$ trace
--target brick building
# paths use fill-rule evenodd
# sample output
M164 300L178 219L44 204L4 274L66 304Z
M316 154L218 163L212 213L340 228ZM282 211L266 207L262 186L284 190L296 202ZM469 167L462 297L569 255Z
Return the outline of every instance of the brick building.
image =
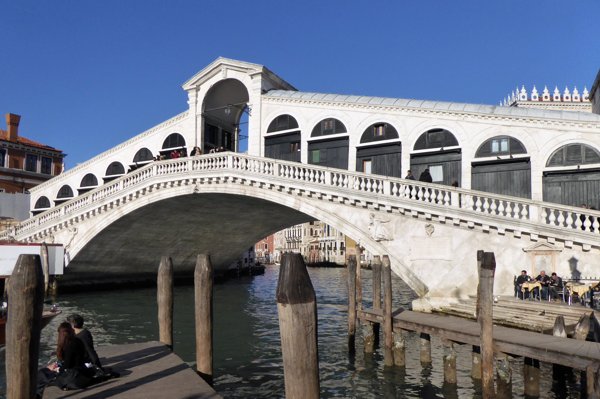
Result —
M19 135L19 124L21 117L15 114L7 113L6 118L7 130L0 129L0 192L11 193L25 193L31 188L63 172L63 159L65 155L61 150L37 142Z

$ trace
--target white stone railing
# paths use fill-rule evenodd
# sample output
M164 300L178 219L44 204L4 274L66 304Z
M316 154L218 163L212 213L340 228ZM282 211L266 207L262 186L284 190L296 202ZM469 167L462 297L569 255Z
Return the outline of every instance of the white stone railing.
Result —
M30 236L43 225L60 224L65 216L90 211L95 204L110 197L116 197L148 183L152 179L171 176L175 179L188 176L196 177L198 173L210 176L211 172L230 172L232 176L251 179L260 179L274 185L288 185L295 188L310 190L319 193L362 199L366 196L374 201L392 203L400 200L403 207L410 208L411 204L416 208L445 209L460 210L462 215L471 215L470 220L487 220L481 224L498 224L509 222L530 223L556 230L555 236L562 237L560 230L566 230L587 235L591 237L600 235L600 212L585 209L498 195L422 182L360 173L234 153L218 153L193 157L154 162L23 222L10 231L0 235L0 239L8 237L9 233L16 237Z

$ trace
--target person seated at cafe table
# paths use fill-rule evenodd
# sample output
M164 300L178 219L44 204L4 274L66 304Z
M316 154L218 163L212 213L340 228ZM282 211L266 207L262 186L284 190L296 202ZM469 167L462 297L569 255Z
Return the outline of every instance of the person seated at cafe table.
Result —
M539 275L534 280L540 283L542 288L541 293L541 299L543 300L547 300L548 298L549 286L552 279L548 276L546 274L544 270L541 270ZM534 296L540 296L539 289L535 287L534 292Z
M550 298L555 301L558 299L559 292L563 292L563 287L564 289L562 278L557 275L554 271L551 275L551 280L549 284L549 290Z
M529 291L527 290L523 293L522 287L523 283L529 282L532 281L531 277L527 275L527 271L526 270L522 270L520 275L516 278L515 283L515 288L517 295L518 298L522 299L526 299L529 295Z

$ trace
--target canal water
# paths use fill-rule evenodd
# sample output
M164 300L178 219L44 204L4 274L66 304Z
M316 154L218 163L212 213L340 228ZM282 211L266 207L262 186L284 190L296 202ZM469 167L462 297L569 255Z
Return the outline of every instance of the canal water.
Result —
M383 355L380 350L371 356L364 356L361 339L357 339L356 358L349 358L347 351L347 294L345 269L313 268L308 270L317 295L319 362L322 398L481 398L480 385L470 378L471 346L457 346L457 386L447 386L443 383L442 346L437 338L432 338L432 367L422 367L419 361L419 338L414 333L408 336L406 347L407 368L403 369L383 368ZM214 308L214 362L215 388L224 398L284 398L284 384L275 293L278 275L278 266L268 266L263 276L245 277L215 285ZM137 289L60 295L57 301L65 317L59 316L43 330L40 362L45 364L55 349L56 328L69 313L79 313L85 318L87 327L93 334L96 346L158 340L156 289ZM195 361L194 346L193 286L177 286L175 292L174 337L174 351L189 364ZM552 367L542 364L541 398L579 398L578 385L575 380L562 386L552 382ZM393 278L394 307L409 307L415 294L400 279ZM522 361L516 360L513 365L513 397L523 397ZM371 271L363 270L364 298L371 298ZM4 387L4 351L0 363L2 383Z

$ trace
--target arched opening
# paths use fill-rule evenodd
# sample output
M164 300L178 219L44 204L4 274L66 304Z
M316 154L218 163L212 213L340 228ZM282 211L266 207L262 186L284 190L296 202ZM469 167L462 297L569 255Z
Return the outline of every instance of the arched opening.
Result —
M125 174L125 170L123 165L119 162L112 162L107 168L105 175L103 178L104 183L106 183L119 177Z
M370 173L387 176L402 177L401 164L401 145L397 131L391 124L379 122L371 125L364 131L361 137L359 146L357 146L357 155L356 170L361 172Z
M291 161L300 162L301 158L301 132L298 124L295 118L290 115L285 114L277 117L270 123L267 129L267 133L265 139L265 156L271 158Z
M36 202L35 203L34 208L31 213L34 216L49 209L51 207L50 200L45 196L41 196L43 197L38 198Z
M327 118L316 124L311 133L311 138L308 144L308 163L316 165L331 167L342 169L348 169L349 140L346 127L341 121L333 118ZM345 136L340 137L341 133Z
M573 206L583 206L595 209L600 209L600 151L588 145L580 143L573 143L561 147L552 153L546 164L546 169L543 173L543 200Z
M130 172L153 161L154 157L151 151L147 148L142 148L136 152L132 161L132 165L130 163L128 172Z
M58 205L71 199L75 196L74 195L72 188L68 185L63 185L59 190L56 197L55 204L56 205Z
M218 151L230 151L241 152L247 147L247 143L240 143L248 138L241 133L245 125L247 130L247 119L242 121L242 115L250 112L248 106L249 96L246 87L239 81L235 79L226 79L219 82L210 88L204 99L203 110L202 114L203 120L202 140L200 140L200 145L203 153L208 153Z
M434 183L450 185L456 181L460 186L461 180L461 168L462 156L458 141L454 135L448 130L439 128L435 129L431 129L419 136L414 146L414 151L411 155L411 170L414 176L418 179L423 171L428 168L432 177Z
M524 145L517 139L510 136L503 135L489 138L476 150L475 159L472 163L472 189L499 194L527 198L531 198L531 163Z
M187 156L187 152L185 139L181 134L177 133L172 133L167 136L163 142L162 147L160 154L165 159L174 159Z
M97 187L98 185L98 181L95 175L90 173L87 173L83 178L81 182L80 187L78 190L79 195L80 195L93 189Z

